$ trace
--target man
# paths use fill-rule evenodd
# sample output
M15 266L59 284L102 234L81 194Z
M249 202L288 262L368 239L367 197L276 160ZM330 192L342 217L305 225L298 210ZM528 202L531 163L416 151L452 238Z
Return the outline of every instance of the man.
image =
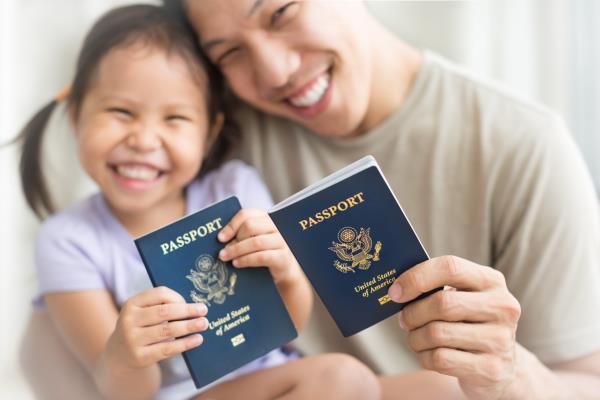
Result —
M277 201L368 153L374 155L432 259L402 274L388 292L394 301L405 302L437 286L452 287L407 306L401 314L348 339L342 338L322 307L316 310L311 326L303 336L304 349L310 352L337 350L353 354L382 374L397 374L381 378L386 398L416 397L448 398L453 394L471 399L596 398L600 392L600 229L597 200L586 169L561 120L547 110L517 98L478 79L430 52L419 52L385 30L358 2L267 0L187 0L186 13L206 54L222 71L234 93L257 112L245 106L240 112L245 138L242 156L259 170ZM446 379L428 372L399 373L415 369L415 360L426 369L454 377ZM407 334L401 336L397 321Z

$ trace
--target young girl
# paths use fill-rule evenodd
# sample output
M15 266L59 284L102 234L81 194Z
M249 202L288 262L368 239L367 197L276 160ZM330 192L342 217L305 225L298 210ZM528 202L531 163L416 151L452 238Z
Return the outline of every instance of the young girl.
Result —
M210 387L196 391L180 353L203 343L201 333L208 325L206 305L185 303L181 295L165 287L152 288L132 239L232 194L238 196L243 205L258 208L241 210L218 237L228 244L219 256L240 268L267 265L298 329L307 321L312 303L310 288L285 243L263 209L270 206L270 198L254 170L238 161L223 161L235 139L235 130L223 111L220 79L213 68L202 58L188 28L170 19L159 6L138 5L114 9L98 21L85 40L66 104L74 131L81 165L102 191L66 211L50 216L42 226L36 246L36 261L40 284L40 302L46 305L63 338L88 370L101 393L110 398L228 399L315 398L369 399L379 397L379 387L373 374L355 359L341 355L324 355L295 360L280 348L234 372ZM22 183L29 206L41 217L54 211L39 163L43 129L59 98L40 111L22 131L23 152L21 163Z

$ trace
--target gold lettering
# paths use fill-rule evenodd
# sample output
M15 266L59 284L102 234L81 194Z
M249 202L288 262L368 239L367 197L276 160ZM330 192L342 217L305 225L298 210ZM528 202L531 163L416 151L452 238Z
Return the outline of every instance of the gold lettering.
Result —
M159 244L164 256L194 241L199 237L201 238L222 228L221 222L221 218L219 217L196 228L187 232L186 232L167 242Z
M302 230L306 230L308 222L307 220L303 220L299 221L300 227L301 225Z
M322 210L315 213L314 215L298 221L302 231L304 231L315 225L335 216L338 213L344 212L352 208L365 201L363 192L359 192L347 198L327 207Z
M333 205L333 206L328 207L328 209L330 212L332 216L336 216L337 206Z
M337 204L337 207L339 211L346 211L348 208L348 203L347 205L346 201L342 201Z
M167 243L163 243L162 245L161 243L161 248L163 252L163 256L164 255L168 254L168 250L169 246Z
M358 197L360 199L359 203L365 202L364 201L363 197L362 199L363 193L364 192L361 192L352 197Z

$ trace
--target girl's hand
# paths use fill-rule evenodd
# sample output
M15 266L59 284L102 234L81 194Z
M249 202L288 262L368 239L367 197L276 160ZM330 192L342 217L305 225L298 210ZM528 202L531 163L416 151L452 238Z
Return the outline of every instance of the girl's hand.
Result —
M219 252L219 258L224 261L231 261L236 268L250 267L268 267L275 281L279 285L293 281L303 276L298 264L278 230L266 212L258 209L241 209L219 233L218 238L221 242L230 242Z
M207 307L203 304L188 304L180 294L166 287L157 287L143 292L130 298L123 306L120 312L115 329L108 341L105 352L105 356L110 365L119 366L131 369L137 369L151 366L159 361L198 346L203 342L203 336L193 333L206 330L208 326L208 321L205 317L207 313Z

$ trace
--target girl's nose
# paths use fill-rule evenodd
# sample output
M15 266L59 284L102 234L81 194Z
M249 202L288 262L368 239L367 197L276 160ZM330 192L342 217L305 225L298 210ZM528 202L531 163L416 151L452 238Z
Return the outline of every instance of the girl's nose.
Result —
M147 124L141 124L133 129L127 138L127 145L133 149L140 152L146 152L153 151L161 147L162 144L161 139L156 127L146 123Z

